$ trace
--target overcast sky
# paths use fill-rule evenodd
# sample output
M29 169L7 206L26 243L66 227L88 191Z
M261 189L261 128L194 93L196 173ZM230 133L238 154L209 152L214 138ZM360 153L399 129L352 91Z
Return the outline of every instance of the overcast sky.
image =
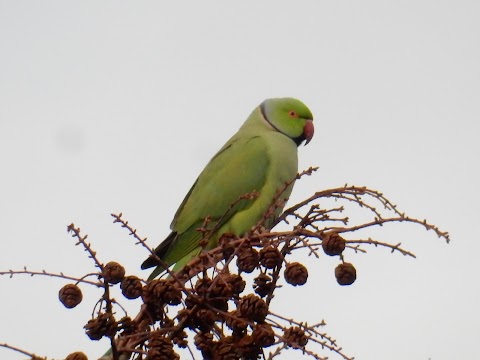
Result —
M316 130L313 142L299 150L301 168L320 166L317 174L296 184L290 205L320 189L350 184L365 185L380 190L409 215L428 220L451 232L451 245L418 227L403 224L385 235L418 254L415 260L377 248L364 255L346 254L346 259L357 266L358 281L350 287L337 286L332 272L339 259L308 260L310 280L303 288L289 288L276 299L275 309L310 323L326 320L325 331L338 340L345 352L359 360L385 359L436 360L480 358L478 255L480 248L478 221L479 210L480 56L480 2L472 0L338 1L244 1L235 3L220 1L185 2L121 1L0 1L0 269L42 269L79 276L94 269L92 263L66 232L66 226L73 221L89 238L102 261L117 260L126 266L128 273L146 276L138 267L147 254L110 217L110 212L121 212L154 246L168 234L171 220L178 205L205 164L264 98L289 96L301 99L313 111ZM100 293L86 288L84 304L68 312L56 299L63 281L49 278L0 277L0 341L49 357L62 358L72 351L83 350L93 359L107 347L107 342L91 343L82 330ZM1 359L24 359L21 355L0 349ZM296 359L301 353L291 351L283 358ZM133 312L139 302L130 302Z

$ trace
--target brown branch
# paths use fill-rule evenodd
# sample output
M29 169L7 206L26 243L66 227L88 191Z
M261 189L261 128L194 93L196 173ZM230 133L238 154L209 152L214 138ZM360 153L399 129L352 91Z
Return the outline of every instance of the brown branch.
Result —
M142 239L137 233L137 230L130 226L128 222L122 219L123 214L121 213L117 215L112 213L111 215L114 219L113 223L120 223L122 227L130 231L129 235L133 236L137 240L137 244L141 244L150 254L150 256L154 257L157 262L164 268L166 273L176 281L180 284L183 282L177 277L175 273L170 270L168 265L162 259L156 255L154 250L147 243L147 239L146 237Z
M73 233L72 236L73 237L78 239L78 242L74 245L78 245L80 244L85 248L83 249L89 253L89 258L90 258L95 262L95 266L99 268L99 269L103 271L103 265L98 259L96 256L96 252L92 249L91 244L86 242L88 235L86 235L82 237L80 233L80 228L75 228L75 226L72 222L67 228L68 233Z
M14 351L30 357L31 359L29 360L47 360L47 357L41 357L36 355L32 353L19 348L5 343L0 343L0 347L3 347Z
M420 220L406 216L400 216L402 217L386 218L378 218L373 221L350 227L330 227L326 229L340 233L352 232L367 228L374 226L381 226L384 224L392 222L407 222L419 224L424 226L427 231L431 230L435 232L439 238L444 238L448 244L450 240L448 232L443 232L437 227L433 225L426 222L426 220Z
M40 271L29 271L25 266L23 270L16 270L0 271L0 275L9 275L11 279L15 275L19 275L23 274L33 276L37 275L44 276L61 278L66 280L70 280L74 281L78 284L79 283L83 283L96 286L97 287L102 287L102 283L90 281L83 279L87 276L95 275L98 276L98 274L88 274L80 278L75 277L66 275L62 273L54 273L48 272L44 270Z
M373 245L376 247L380 246L388 248L390 248L392 253L396 251L400 252L402 255L411 257L416 258L416 255L400 247L401 243L399 243L395 245L384 242L374 240L370 238L366 239L368 240L346 240L347 245L348 244L366 244ZM354 248L354 250L359 250L363 252L367 252L365 250L358 248Z

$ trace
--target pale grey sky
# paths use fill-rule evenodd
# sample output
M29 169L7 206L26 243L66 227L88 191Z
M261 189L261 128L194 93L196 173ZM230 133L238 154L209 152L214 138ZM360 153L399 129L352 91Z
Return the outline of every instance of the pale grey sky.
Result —
M199 172L219 147L235 132L255 106L268 97L291 96L303 100L314 112L316 132L312 143L300 149L301 167L320 166L316 175L297 183L290 204L318 190L350 183L379 189L409 215L427 219L452 233L450 246L421 229L405 224L385 234L394 242L401 241L419 257L414 260L377 248L364 255L346 255L357 266L358 280L352 287L338 287L332 274L338 260L327 258L309 263L310 279L306 286L289 292L274 306L309 324L324 319L328 325L325 330L342 345L346 353L360 360L480 359L478 256L479 169L480 67L480 2L467 0L345 1L244 1L236 4L217 1L190 2L118 1L0 1L0 230L0 269L43 269L80 276L94 267L65 231L71 221L87 234L102 261L116 260L126 265L128 273L137 274L145 254L122 229L111 223L110 212L121 212L154 245L165 237L173 214ZM0 341L58 359L75 350L83 350L93 359L107 347L106 342L91 343L82 329L100 292L86 291L84 303L69 312L56 300L61 281L44 278L0 278ZM17 354L0 349L1 359L23 359ZM290 352L283 358L298 359L299 352ZM131 302L132 312L139 303Z

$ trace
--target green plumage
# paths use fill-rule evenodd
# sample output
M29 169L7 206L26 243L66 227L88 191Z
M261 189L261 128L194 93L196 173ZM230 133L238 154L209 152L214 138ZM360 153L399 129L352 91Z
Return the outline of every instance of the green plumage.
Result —
M287 181L292 181L298 172L297 147L303 140L309 141L313 135L312 115L307 107L296 99L285 98L267 100L254 110L240 129L220 150L209 162L190 190L177 211L171 225L172 233L155 249L155 253L169 266L175 264L174 271L180 270L192 259L199 255L202 249L199 244L203 235L198 230L209 217L208 227L216 230L210 235L207 249L214 248L222 234L231 233L241 236L250 230L264 215L269 208L278 190L282 189ZM142 269L157 266L149 279L153 278L165 270L153 257L149 257L142 265ZM258 196L250 199L240 199L243 195L258 191ZM277 209L275 216L268 219L266 226L269 228L282 209ZM282 193L281 198L289 198L293 184Z

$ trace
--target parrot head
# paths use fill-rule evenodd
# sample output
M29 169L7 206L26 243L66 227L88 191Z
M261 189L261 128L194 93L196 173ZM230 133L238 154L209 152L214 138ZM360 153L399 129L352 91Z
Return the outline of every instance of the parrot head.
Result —
M298 146L305 140L305 145L309 143L312 138L314 133L313 118L312 114L308 107L299 100L292 98L272 98L264 101L260 106L261 111L264 118L274 129L292 139Z

